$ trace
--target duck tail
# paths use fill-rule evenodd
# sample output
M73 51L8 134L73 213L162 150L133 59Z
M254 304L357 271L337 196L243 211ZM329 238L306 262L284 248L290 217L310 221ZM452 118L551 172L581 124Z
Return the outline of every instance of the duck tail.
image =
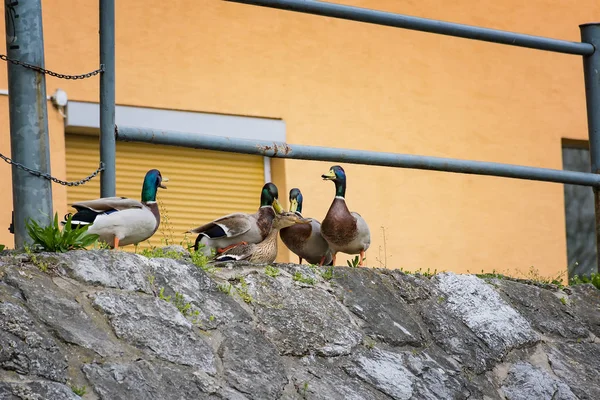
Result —
M200 242L204 237L209 238L209 236L204 233L200 233L197 237L194 244L194 250L196 253L201 245L204 246L204 244Z
M61 225L66 225L68 219L71 217L71 228L75 229L80 226L89 225L93 223L95 219L100 213L87 209L81 209L74 214L70 213L66 214L63 221L61 221Z
M68 213L64 215L63 220L59 223L64 226L65 224L66 226L67 220L71 217L72 217L73 214L72 213Z

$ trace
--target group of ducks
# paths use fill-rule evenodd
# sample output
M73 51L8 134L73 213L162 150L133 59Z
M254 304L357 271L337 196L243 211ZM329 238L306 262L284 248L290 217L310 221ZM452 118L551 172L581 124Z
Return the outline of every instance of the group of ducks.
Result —
M290 211L284 211L278 200L278 189L272 182L266 183L261 190L260 208L255 214L237 213L230 214L188 231L197 235L194 248L208 256L214 255L215 261L244 260L257 264L272 263L277 255L277 237L278 233L286 246L299 257L300 265L303 259L312 264L335 265L336 253L359 254L359 265L364 265L365 253L370 245L370 233L368 225L358 213L349 211L345 201L346 177L343 167L335 165L321 178L335 182L335 197L322 223L315 219L302 217L303 196L299 189L293 188L289 193ZM78 212L71 215L71 226L90 225L87 233L98 234L99 239L113 248L141 242L151 237L159 229L160 215L156 199L158 188L166 188L164 183L168 181L156 168L147 172L143 182L140 201L122 197L111 197L75 203L71 206Z

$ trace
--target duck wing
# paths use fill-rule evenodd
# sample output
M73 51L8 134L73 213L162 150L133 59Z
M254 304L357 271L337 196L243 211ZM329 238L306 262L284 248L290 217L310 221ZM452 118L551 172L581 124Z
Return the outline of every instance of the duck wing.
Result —
M190 230L185 233L203 234L212 239L227 237L234 237L242 235L247 232L256 224L256 220L253 215L241 213L233 213L217 219L199 227Z
M97 212L103 212L115 210L120 211L128 209L139 209L144 208L144 205L139 201L123 197L109 197L86 201L78 202L71 205L78 211L84 209L88 209Z

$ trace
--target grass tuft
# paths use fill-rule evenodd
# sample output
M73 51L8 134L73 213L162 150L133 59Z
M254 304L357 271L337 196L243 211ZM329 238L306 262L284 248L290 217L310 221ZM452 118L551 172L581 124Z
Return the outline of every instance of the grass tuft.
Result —
M275 278L280 275L280 271L278 268L268 265L265 269L265 274L271 277Z
M296 281L307 284L312 285L314 285L315 281L315 279L311 277L304 276L301 272L297 271L298 272L295 272L293 276L293 280Z
M36 221L32 219L26 222L26 227L28 234L33 241L32 249L53 252L65 252L77 249L84 249L97 241L99 236L95 234L88 234L87 231L90 225L78 226L74 229L71 227L72 215L69 215L65 224L62 230L60 229L57 212L55 215L53 221L49 226L42 226Z

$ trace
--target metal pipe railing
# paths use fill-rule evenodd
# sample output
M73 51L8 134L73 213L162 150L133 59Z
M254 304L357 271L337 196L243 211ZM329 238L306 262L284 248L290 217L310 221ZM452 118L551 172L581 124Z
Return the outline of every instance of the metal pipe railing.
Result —
M502 44L576 55L591 55L594 51L594 46L588 43L574 42L499 30L404 15L369 9L312 0L225 0L228 1L274 8L336 18L400 28L484 41Z
M407 168L493 176L600 187L600 175L594 174L481 161L461 160L449 158L391 153L304 145L294 145L278 142L232 138L211 135L120 126L116 131L116 139L122 141L133 141L239 153L281 158L312 160Z
M99 7L100 23L100 62L104 69L100 76L100 160L104 165L104 169L101 173L101 187L100 192L101 197L110 197L115 196L116 190L116 144L114 135L115 123L115 0L100 0Z

